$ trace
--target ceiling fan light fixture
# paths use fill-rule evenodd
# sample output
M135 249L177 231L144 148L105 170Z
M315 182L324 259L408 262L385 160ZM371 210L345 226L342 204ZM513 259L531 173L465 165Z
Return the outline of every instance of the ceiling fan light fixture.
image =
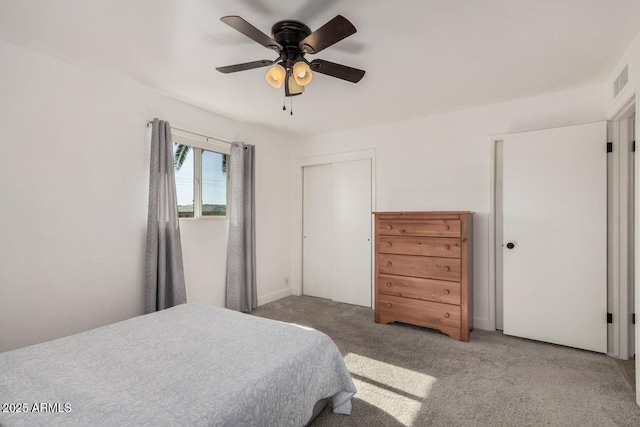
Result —
M280 64L276 64L269 69L265 76L266 81L274 88L280 88L285 80L286 75L286 71L284 67Z
M274 60L265 59L216 68L220 72L225 74L265 67L270 67L265 78L269 85L275 88L280 88L284 85L285 97L290 97L302 94L305 88L313 78L313 74L317 73L355 83L360 82L366 71L340 64L318 59L309 62L303 57L307 54L316 54L355 33L356 29L351 22L341 15L337 15L313 32L308 26L301 22L289 19L277 22L271 28L271 37L261 31L239 16L223 16L221 21L264 47L275 50L278 54L278 58Z
M293 74L290 74L288 77L286 86L285 87L285 95L288 96L293 96L301 94L304 92L304 86L298 84Z
M313 75L309 66L305 61L299 61L294 64L293 69L293 76L297 84L301 86L304 86L311 82Z

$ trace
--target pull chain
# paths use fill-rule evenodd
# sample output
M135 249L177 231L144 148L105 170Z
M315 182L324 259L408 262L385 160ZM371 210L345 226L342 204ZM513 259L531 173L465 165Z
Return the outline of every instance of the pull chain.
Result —
M292 117L293 113L293 95L290 100L290 111L291 109L290 114Z
M283 108L282 106L283 111L286 111L286 96L283 96Z

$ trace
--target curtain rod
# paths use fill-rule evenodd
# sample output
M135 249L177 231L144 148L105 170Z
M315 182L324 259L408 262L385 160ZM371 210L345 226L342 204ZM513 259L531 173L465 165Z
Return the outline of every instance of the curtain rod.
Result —
M206 138L208 140L210 139L232 145L235 143L221 139L201 134L187 130L186 130L171 126L171 129L174 129L183 132L195 135ZM153 122L154 121L147 120L147 127L149 127Z

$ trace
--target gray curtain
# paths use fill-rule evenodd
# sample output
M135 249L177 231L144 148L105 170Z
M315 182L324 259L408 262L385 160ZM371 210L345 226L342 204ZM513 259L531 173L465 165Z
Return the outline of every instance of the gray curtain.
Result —
M145 307L146 313L162 310L186 302L186 295L177 205L173 156L173 146L169 122L153 119L151 144L149 201L146 248Z
M255 239L254 166L254 146L241 143L234 143L231 148L229 173L230 183L230 191L229 202L230 214L227 259L226 294L226 308L247 313L257 307Z

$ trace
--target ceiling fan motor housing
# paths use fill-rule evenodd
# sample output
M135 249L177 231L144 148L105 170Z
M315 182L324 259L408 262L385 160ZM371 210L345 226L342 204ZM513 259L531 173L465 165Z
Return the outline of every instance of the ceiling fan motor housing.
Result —
M304 56L304 52L299 47L299 43L309 35L311 34L310 28L306 25L298 21L290 20L283 20L285 21L280 21L273 25L272 30L273 39L279 43L283 47L282 52L282 57L285 68L290 69L296 61L300 59Z

